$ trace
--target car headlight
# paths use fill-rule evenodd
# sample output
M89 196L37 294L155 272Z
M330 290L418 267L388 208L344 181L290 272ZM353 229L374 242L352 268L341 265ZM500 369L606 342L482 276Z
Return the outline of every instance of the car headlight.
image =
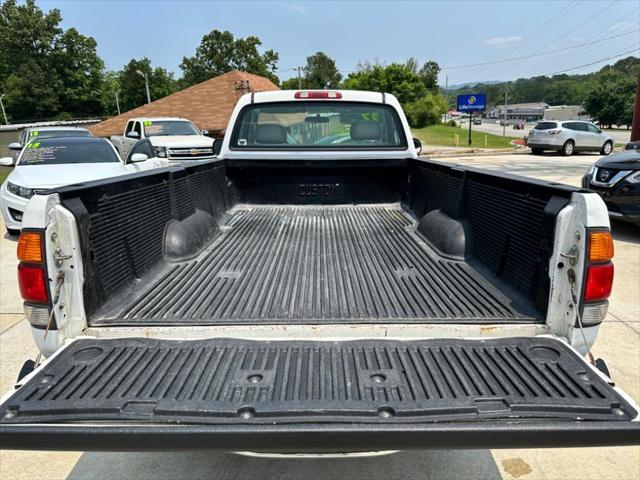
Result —
M627 182L632 183L640 183L640 170L632 173L626 178Z
M34 195L34 191L32 189L16 185L11 183L12 182L7 182L7 190L13 194L24 198L29 199Z
M167 148L163 146L154 146L154 150L157 157L162 158L167 158Z

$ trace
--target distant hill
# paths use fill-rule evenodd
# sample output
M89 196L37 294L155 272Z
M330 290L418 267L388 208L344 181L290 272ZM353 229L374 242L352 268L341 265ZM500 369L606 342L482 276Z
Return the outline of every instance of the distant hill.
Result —
M464 83L458 84L453 84L449 85L449 91L465 88L469 88L479 84L484 85L492 85L501 83L505 83L503 81L493 80L487 80L489 81L471 82Z
M448 97L451 105L455 101L455 97L460 94L479 93L486 93L488 106L502 105L505 89L509 92L509 103L545 102L551 105L581 105L586 102L589 94L599 85L618 75L622 75L635 80L640 64L640 58L631 56L620 60L612 65L608 65L594 73L573 75L563 74L552 76L539 76L528 78L523 78L513 81L503 82L499 81L469 82L461 86L453 85L449 86Z

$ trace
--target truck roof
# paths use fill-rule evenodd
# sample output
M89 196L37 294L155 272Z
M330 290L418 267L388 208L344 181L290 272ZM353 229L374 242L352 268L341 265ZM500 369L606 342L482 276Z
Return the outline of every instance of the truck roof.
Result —
M180 117L169 117L159 116L155 116L153 117L134 117L129 119L129 121L157 121L161 120L176 121L187 121L192 122L189 119Z
M241 99L248 103L263 103L296 100L295 95L298 92L335 92L341 95L341 99L334 99L337 101L349 101L375 103L390 103L395 104L397 101L392 94L368 91L350 90L340 90L336 89L324 90L303 89L301 90L283 90L258 92L247 94Z
M74 126L57 126L39 127L33 126L35 127L29 127L25 128L25 130L30 131L34 130L37 131L60 131L75 130L79 130L88 131L86 128Z

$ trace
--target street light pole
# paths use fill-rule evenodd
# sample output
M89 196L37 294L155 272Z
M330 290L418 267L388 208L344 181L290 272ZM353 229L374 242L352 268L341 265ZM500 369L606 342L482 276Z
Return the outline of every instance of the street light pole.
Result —
M302 89L301 78L301 68L303 68L299 66L297 67L296 67L298 78L298 89L300 90Z
M505 90L505 94L503 122L503 137L506 136L507 113L507 98L508 92L506 88Z
M119 102L119 91L116 90L115 95L116 103L118 114L119 115L121 114Z
M145 81L145 85L147 98L147 103L149 104L151 103L150 92L149 88L148 75L140 70L137 70L137 73L143 77Z
M1 94L0 97L0 108L1 108L4 119L6 125L10 125L9 124L4 107L2 100L2 99L5 95L6 94Z

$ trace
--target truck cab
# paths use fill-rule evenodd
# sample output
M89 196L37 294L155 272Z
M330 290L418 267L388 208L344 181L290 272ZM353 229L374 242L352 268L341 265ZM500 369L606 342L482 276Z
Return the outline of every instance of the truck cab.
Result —
M19 280L34 338L46 360L0 402L0 441L5 449L159 450L210 449L267 452L345 452L438 448L504 448L632 445L640 439L639 407L587 356L606 313L613 280L613 245L606 207L598 194L573 187L420 158L404 113L394 95L372 92L314 90L251 93L238 99L218 158L40 193L27 206L19 247Z
M131 119L127 122L122 136L112 136L111 140L122 156L125 157L132 145L140 139L147 138L151 141L159 158L165 158L170 161L195 160L209 159L213 157L213 139L205 135L209 132L199 130L192 122L186 119L177 117L143 117Z

